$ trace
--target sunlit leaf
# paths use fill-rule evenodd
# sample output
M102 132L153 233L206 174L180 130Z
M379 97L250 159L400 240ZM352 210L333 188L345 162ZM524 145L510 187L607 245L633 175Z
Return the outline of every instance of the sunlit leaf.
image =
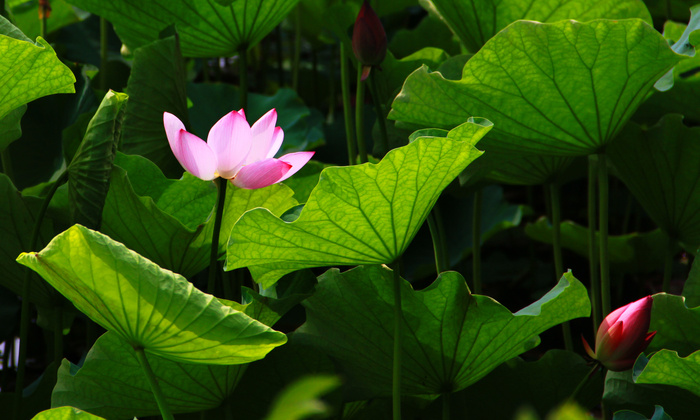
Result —
M109 418L129 418L156 415L160 413L149 384L137 359L133 348L115 333L107 332L98 339L90 350L81 366L77 366L64 359L58 373L58 379L52 395L52 406L70 405L95 414ZM165 395L170 409L175 413L181 413L205 410L219 406L225 398L233 392L245 370L246 365L227 366L179 363L154 355L148 355L149 362Z
M227 252L227 270L248 266L256 281L268 287L285 274L298 269L339 264L345 265L392 262L402 254L422 224L443 189L472 161L481 154L473 145L490 129L490 125L466 123L455 130L463 134L457 137L462 141L439 139L422 139L392 151L378 164L366 164L348 167L332 167L324 170L318 183L297 220L289 223L277 218L266 209L256 209L248 212L234 225Z
M461 80L447 80L438 72L429 73L424 66L408 77L401 92L394 101L390 117L402 126L419 128L426 127L450 128L461 123L472 115L487 118L494 123L494 131L479 145L482 149L507 153L531 153L555 155L584 155L598 152L613 139L643 100L655 80L684 58L669 48L664 38L649 25L639 19L619 20L600 20L584 23L569 21L545 24L520 20L497 34L465 64Z
M79 309L103 327L116 333L134 347L141 347L150 353L174 360L192 363L229 364L246 363L263 357L273 348L285 343L286 337L242 313L222 305L213 296L202 293L183 277L162 268L104 235L77 224L55 237L40 253L24 253L18 258L19 262L35 270Z
M319 397L331 391L340 385L340 381L337 377L328 375L309 376L300 378L282 391L272 404L271 410L265 420L296 420L329 413L331 408L324 402Z
M700 348L700 307L688 308L685 303L685 298L681 296L665 294L654 294L650 331L658 331L649 346L650 351L661 349L667 349L676 351L682 356L687 356Z
M35 416L32 420L104 420L104 417L99 417L70 406L65 406L43 411Z
M635 382L642 384L656 384L671 385L691 392L700 397L700 351L697 351L685 357L679 357L678 353L671 350L663 349L651 356L648 362L640 374L636 377Z
M585 287L569 273L564 275L557 286L538 301L514 314L489 297L470 294L463 277L455 272L445 272L428 288L415 292L405 280L401 284L403 320L402 353L402 392L409 394L435 394L458 391L477 381L502 363L536 346L539 342L538 334L566 320L589 315L590 305ZM307 312L307 321L296 333L295 338L323 349L342 366L344 373L355 382L380 395L391 395L394 303L392 280L393 274L386 268L374 265L358 267L343 273L334 268L321 276L315 294L304 302Z

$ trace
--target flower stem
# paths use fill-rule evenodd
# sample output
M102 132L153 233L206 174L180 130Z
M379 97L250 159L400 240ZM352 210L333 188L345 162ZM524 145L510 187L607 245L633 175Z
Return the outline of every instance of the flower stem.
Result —
M294 51L292 71L292 88L294 91L298 91L299 72L300 63L301 47L301 27L300 8L301 7L297 6L294 13Z
M28 343L28 334L30 323L30 304L32 285L32 273L34 272L27 268L25 272L22 294L22 300L20 316L20 342L15 389L15 393L16 397L14 410L16 419L20 417L26 370L26 358ZM64 171L52 186L44 200L35 221L28 251L35 251L41 230L41 226L51 201L57 190L68 178L68 172Z
M607 316L611 310L610 288L609 267L608 244L608 223L609 195L608 176L607 159L605 153L599 153L598 158L599 210L599 241L600 263L600 273L602 316Z
M328 97L329 105L327 114L326 119L326 123L330 125L334 122L336 104L337 102L335 66L335 59L337 52L337 45L332 43L331 49L331 53L329 61L328 69L329 75L329 84L328 86L329 90ZM341 57L341 61L345 58Z
M568 399L569 401L574 402L579 393L590 379L598 370L601 366L597 361L589 372L579 383Z
M103 92L108 90L107 68L108 66L108 26L109 22L104 18L100 16L100 71L99 69L100 77L100 88Z
M247 51L247 46L243 45L239 50L239 73L240 95L240 105L242 109L247 109L248 85L248 74Z
M598 273L599 269L598 264L599 261L596 232L597 219L596 210L596 197L597 165L596 156L589 156L588 175L588 214L589 238L588 242L589 262L589 273L591 289L591 300L594 336L597 332L597 329L602 321L601 298L600 285Z
M379 90L377 86L376 78L377 72L370 72L369 78L370 80L370 90L379 126L379 136L378 141L374 150L377 157L384 156L389 150L387 129L386 122L386 117L382 108L382 102L379 96Z
M161 413L162 418L165 420L174 420L174 419L164 395L158 383L158 381L148 361L143 348L139 347L134 347L136 357L148 381L157 404Z
M447 254L447 249L446 238L441 216L439 209L436 204L428 215L427 220L433 244L435 259L437 274L439 274L449 269L449 257Z
M555 272L555 282L557 282L564 273L562 253L560 223L561 225L561 209L559 193L559 186L553 182L549 184L549 195L551 203L550 207L551 211L552 235ZM562 326L564 342L564 346L566 350L573 351L573 339L569 322L564 322Z
M449 420L450 418L450 392L446 392L442 394L442 420Z
M363 71L362 66L358 61L357 72L356 101L355 117L357 142L357 146L359 155L359 163L366 163L368 159L364 133L364 95L365 87L362 78L362 73Z
M209 271L207 289L207 293L211 294L215 294L216 284L216 279L218 271L219 238L225 202L225 198L228 181L226 179L218 177L215 181L217 185L217 206L215 212L214 226L212 236Z
M671 279L673 272L673 261L675 253L675 248L676 242L670 235L668 238L668 243L665 258L664 270L664 274L662 286L662 292L669 293L670 289L670 285Z
M478 294L482 293L481 264L481 219L483 196L483 190L480 188L474 192L473 210L472 231L473 282L474 288L474 293Z
M283 44L281 24L278 24L275 29L276 53L277 70L278 82L280 88L285 85L283 51Z
M400 262L398 259L392 266L393 274L394 302L394 337L393 360L392 400L393 414L393 420L401 420L401 381L402 359L401 329L403 320L402 316L401 291Z
M340 45L340 62L342 99L343 103L344 119L349 165L354 165L356 162L357 153L355 140L353 114L352 115L350 96L350 81L349 79L345 44L341 42Z

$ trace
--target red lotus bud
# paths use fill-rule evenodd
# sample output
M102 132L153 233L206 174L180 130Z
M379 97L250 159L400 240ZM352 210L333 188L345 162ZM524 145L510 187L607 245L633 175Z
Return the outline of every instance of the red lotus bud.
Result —
M387 49L387 39L386 34L379 18L369 4L368 0L365 0L361 8L354 25L352 43L354 53L359 62L363 65L368 66L374 66L378 65L384 60Z
M584 348L589 355L611 371L623 371L632 368L636 359L642 351L646 349L656 332L648 333L650 322L652 304L653 300L650 295L620 308L609 314L600 325L597 333L595 345L596 350L593 352L587 342L583 339Z

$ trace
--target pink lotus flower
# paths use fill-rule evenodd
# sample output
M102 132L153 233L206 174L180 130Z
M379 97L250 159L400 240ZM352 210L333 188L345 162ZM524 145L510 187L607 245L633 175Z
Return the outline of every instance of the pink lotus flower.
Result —
M623 371L632 368L636 359L641 352L645 350L656 333L656 331L648 333L650 322L652 304L653 300L650 295L620 308L609 314L601 324L598 330L595 343L596 351L592 351L588 343L583 339L584 348L589 355L611 371Z
M228 179L236 186L247 189L259 189L283 181L291 176L304 166L313 156L315 152L299 152L287 154L277 159L274 157L283 142L284 134L280 127L275 127L277 116L275 109L270 110L251 126L247 122L243 109L237 112L233 111L227 114L211 127L206 142L185 130L184 124L175 116L165 111L163 116L164 126L171 149L183 168L198 178L205 180L212 180L218 177Z

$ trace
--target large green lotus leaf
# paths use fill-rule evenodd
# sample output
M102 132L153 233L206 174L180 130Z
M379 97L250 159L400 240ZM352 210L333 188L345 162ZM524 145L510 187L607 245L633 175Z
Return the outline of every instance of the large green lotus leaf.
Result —
M700 28L700 5L697 5L691 8L691 16L688 25L680 25L669 20L664 26L663 36L672 43L671 48L676 52L691 57L695 56L695 50L694 46L698 41L698 33L692 34ZM657 90L664 91L671 89L674 84L675 75L672 69L661 78L654 85ZM680 27L683 27L683 31L679 33Z
M417 26L411 29L403 28L397 30L391 38L388 49L395 57L400 58L406 57L423 48L440 48L450 55L457 55L461 53L461 48L459 42L445 25L441 21L437 16L431 14L425 17L419 22Z
M102 228L103 232L159 265L188 277L192 276L208 266L214 220L210 216L215 205L216 191L213 182L203 181L187 173L179 180L167 179L153 163L141 157L118 154L112 174L111 186L105 203ZM239 217L247 210L262 206L277 215L298 204L292 197L293 191L284 185L277 184L261 189L252 190L240 189L228 183L227 193L219 246L223 254L228 241L228 234Z
M160 413L149 384L137 359L133 348L115 333L107 332L98 339L90 350L81 367L77 366L64 359L58 372L58 379L52 395L52 406L70 405L94 414L110 418L130 419L137 417L157 415ZM236 387L247 365L224 366L182 363L154 355L149 355L148 360L166 397L169 406L174 413L181 413L205 410L219 406L225 398L231 394Z
M163 113L167 111L175 115L188 127L187 96L185 81L186 74L178 40L174 35L154 42L135 51L133 63L127 87L129 98L124 119L122 143L119 149L125 153L142 155L154 162L170 177L179 177L183 170L171 151L163 125ZM115 1L103 4L114 4Z
M635 378L635 382L641 384L658 384L675 386L693 393L700 397L700 351L697 351L685 357L680 357L676 351L662 349L652 356L640 374Z
M240 312L224 306L212 296L201 292L181 276L162 268L121 244L102 234L77 224L55 237L40 253L23 253L17 260L36 271L94 321L108 330L116 333L131 345L144 348L147 352L173 360L191 363L226 364L240 364L263 358L272 348L286 343L286 337Z
M124 114L124 106L128 98L126 94L109 91L105 96L87 128L85 135L68 168L68 184L71 210L73 222L81 224L94 229L99 229L101 224L103 208L108 191L113 163L121 133L121 125Z
M700 56L696 56L683 61L673 68L674 76L674 88L663 92L654 90L652 95L642 104L631 119L639 124L646 125L654 124L663 116L670 113L683 114L690 122L697 124L700 120L700 109L695 106L695 101L700 93L700 73L698 69L700 65Z
M326 168L298 218L292 222L285 222L264 209L256 209L246 213L234 226L228 247L226 270L248 267L256 281L267 287L273 284L283 275L298 269L339 264L343 265L389 263L400 257L422 224L442 191L467 165L481 154L474 145L492 126L466 123L456 129L463 135L457 137L463 141L439 139L422 139L388 153L380 163Z
M586 0L550 0L544 1L520 0L422 0L424 7L434 12L452 29L469 51L476 52L491 38L508 25L517 20L526 20L544 22L554 22L565 20L587 21L604 18L609 19L641 18L651 25L651 17L642 0L606 0L593 2Z
M39 37L35 43L23 36L17 35L19 31L4 18L0 15L0 99L0 120L13 110L38 98L48 95L60 93L74 93L75 78L69 68L60 61L51 47L43 38Z
M5 2L11 11L14 23L30 38L35 38L41 34L41 20L37 18L39 6L39 1L33 1L15 0ZM50 16L46 21L46 34L50 33L80 20L74 8L64 0L51 0L50 5L51 9Z
M538 301L514 314L489 297L470 294L463 277L455 272L444 272L429 288L415 292L407 282L401 281L403 321L402 332L402 392L406 394L438 394L458 391L477 381L502 363L536 346L539 341L538 335L555 325L571 319L590 315L590 305L585 287L569 273L565 274L556 287ZM342 273L332 268L321 276L315 294L303 303L307 311L307 321L297 332L295 337L323 349L342 366L344 371L353 381L380 395L391 395L394 303L393 290L393 273L382 266L361 266Z
M10 143L21 137L22 133L20 121L27 108L26 103L10 111L10 112L0 119L0 152L5 150Z
M571 157L553 156L527 156L508 159L505 164L494 167L494 169L488 173L487 178L495 182L519 185L541 185L546 183L555 182L562 183L562 175L575 159Z
M617 171L618 175L637 199L655 223L672 239L681 241L690 247L700 245L700 183L697 182L700 177L700 167L697 163L700 159L700 128L691 128L684 125L679 114L666 115L656 126L645 129L635 124L629 124L621 134L621 139L609 148L608 154Z
M646 273L657 269L663 265L664 257L667 244L664 233L657 229L650 232L609 236L608 244L611 267L616 271L639 273ZM560 224L560 229L563 247L570 250L583 257L588 258L588 228L569 221L565 221ZM528 224L525 228L526 235L533 239L548 244L552 244L552 228L547 218L541 218L534 223Z
M69 0L75 6L108 19L123 42L133 50L159 38L160 32L171 25L175 24L180 35L183 55L189 57L207 57L232 56L242 48L247 49L256 45L283 20L299 0L251 0L231 2L227 7L210 0L151 0L146 2L138 0L115 0L107 2L100 0Z
M73 407L69 406L64 406L43 411L34 416L32 420L100 420L105 418L96 416Z
M35 223L35 218L41 205L41 200L34 197L24 197L18 192L10 179L4 174L0 174L0 238L0 264L3 268L3 272L0 278L0 284L18 295L22 295L25 273L26 269L13 261L21 252L28 251ZM34 281L30 300L42 306L48 306L51 300L50 289L44 282ZM41 229L40 241L48 241L51 237L50 223L45 219Z
M408 77L401 92L395 100L389 117L402 126L419 128L426 127L450 128L473 116L488 118L495 126L492 134L479 146L485 150L515 153L530 153L556 155L583 155L598 152L615 136L634 112L656 80L684 57L672 51L664 38L649 25L638 19L619 20L600 20L584 23L565 21L544 24L520 20L497 34L465 64L461 80L447 80L438 72L431 73L423 66Z
M636 369L622 372L608 372L606 376L605 388L603 396L606 406L613 411L624 409L630 409L651 417L655 410L655 405L662 405L667 412L672 414L674 420L697 420L697 409L700 399L697 395L674 386L655 384L646 384L636 383L633 378L640 373ZM643 354L636 363L640 364L646 358Z
M685 303L685 298L681 296L664 294L654 294L650 331L658 331L650 344L649 350L667 349L677 351L681 356L686 356L700 349L700 307L688 308Z

